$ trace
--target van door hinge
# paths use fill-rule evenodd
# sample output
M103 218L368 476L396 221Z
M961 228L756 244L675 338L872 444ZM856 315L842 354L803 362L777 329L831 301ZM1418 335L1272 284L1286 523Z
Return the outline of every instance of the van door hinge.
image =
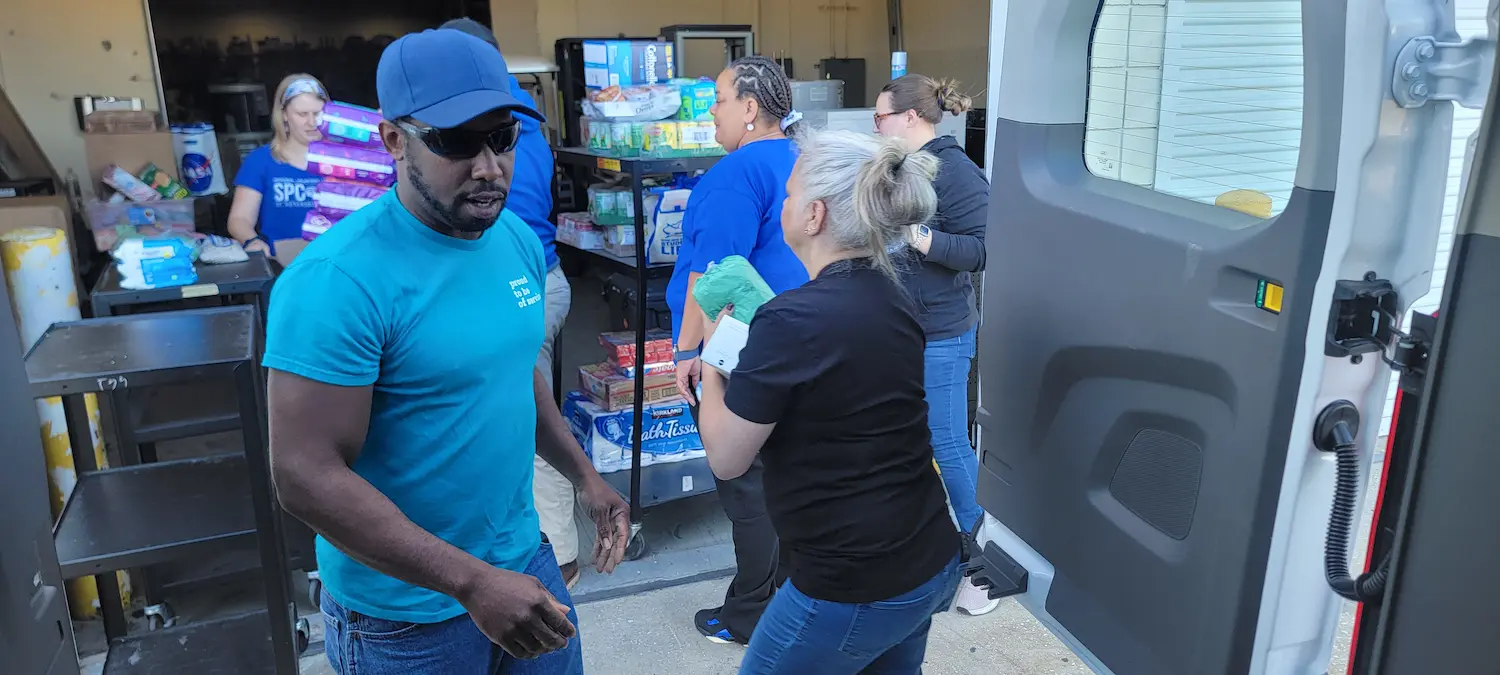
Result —
M1399 331L1398 297L1393 284L1370 271L1360 280L1336 280L1325 345L1325 355L1337 358L1348 358L1354 363L1362 362L1364 354L1377 353L1382 361L1400 374L1420 376L1424 373L1431 340L1430 336L1416 331L1410 334Z
M1415 37L1408 41L1398 53L1393 72L1392 95L1401 108L1418 108L1431 101L1453 101L1466 108L1479 110L1485 103L1494 63L1495 41L1490 37L1479 37L1455 42L1441 41L1431 35Z

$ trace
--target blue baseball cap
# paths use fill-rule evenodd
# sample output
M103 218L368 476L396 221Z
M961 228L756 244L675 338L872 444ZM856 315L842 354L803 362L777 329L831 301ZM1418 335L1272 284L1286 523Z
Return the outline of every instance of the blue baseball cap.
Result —
M389 120L411 117L437 128L455 128L491 111L506 110L545 121L541 114L512 95L509 86L510 77L505 62L495 47L480 39L458 30L440 29L408 34L395 41L384 50L377 67L376 80L377 95L383 116Z

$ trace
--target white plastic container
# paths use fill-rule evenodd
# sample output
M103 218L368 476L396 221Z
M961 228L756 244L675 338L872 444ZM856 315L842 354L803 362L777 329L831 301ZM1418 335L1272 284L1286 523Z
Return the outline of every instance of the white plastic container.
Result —
M208 123L171 126L174 150L178 161L179 180L193 196L224 194L228 192L214 128Z

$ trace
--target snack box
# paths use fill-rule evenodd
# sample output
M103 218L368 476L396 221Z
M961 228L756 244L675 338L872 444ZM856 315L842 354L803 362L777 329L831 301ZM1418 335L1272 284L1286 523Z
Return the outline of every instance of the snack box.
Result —
M562 413L575 437L600 473L607 473L630 468L632 460L632 439L633 409L609 411L594 403L584 392L571 392L563 404ZM647 404L643 411L643 427L641 437L641 465L646 466L706 457L696 425L685 402L673 401Z
M583 250L600 250L604 248L605 238L605 233L603 228L597 224L588 212L559 214L557 218L558 224L556 239L565 244Z
M579 387L585 391L593 402L608 411L615 411L630 408L634 402L634 378L620 374L613 364L606 362L579 367ZM676 397L678 393L673 372L664 374L648 375L645 384L645 402L653 403Z
M602 333L599 337L599 342L605 350L607 360L615 364L632 367L638 364L635 355L635 333L630 331ZM670 332L662 329L653 329L646 332L646 359L647 364L673 361L674 355Z

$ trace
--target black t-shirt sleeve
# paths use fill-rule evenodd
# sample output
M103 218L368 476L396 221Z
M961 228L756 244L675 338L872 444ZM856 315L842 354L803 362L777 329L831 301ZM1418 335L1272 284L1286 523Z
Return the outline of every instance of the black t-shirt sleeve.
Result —
M783 309L763 307L752 320L747 341L739 356L738 364L731 376L725 396L728 409L745 420L759 424L772 424L780 421L793 391L799 384L809 381L814 374L813 356L807 344L800 337L807 334L808 327L799 328L789 312Z

